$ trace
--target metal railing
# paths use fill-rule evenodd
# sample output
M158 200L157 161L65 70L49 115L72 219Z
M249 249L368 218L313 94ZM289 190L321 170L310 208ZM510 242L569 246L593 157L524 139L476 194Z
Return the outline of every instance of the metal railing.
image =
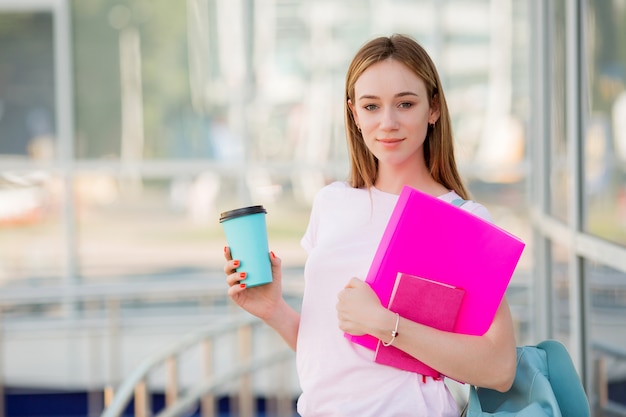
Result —
M155 372L163 366L167 369L165 392L165 408L158 413L156 417L172 417L181 415L198 406L202 417L211 417L215 415L216 409L215 391L228 384L239 380L240 385L237 397L238 414L243 417L254 416L256 412L254 405L254 397L250 376L259 369L294 360L293 352L286 346L257 359L252 358L252 328L264 324L254 317L244 316L224 323L218 326L189 334L178 342L148 357L126 378L117 391L113 394L112 387L108 387L107 398L108 405L101 417L121 417L130 402L134 397L134 417L147 417L153 413L149 400L150 396L147 383L150 373ZM204 370L204 378L182 395L179 391L177 372L178 361L181 353L196 345L202 346L200 362ZM238 334L239 357L241 365L219 375L213 374L214 357L212 353L215 341L234 331ZM294 416L292 397L287 387L281 392L277 393L277 404L275 416Z
M253 385L260 374L272 373L276 369L295 376L294 354L272 331L259 320L231 307L222 278L213 280L209 272L196 275L172 276L149 281L99 284L64 285L39 287L5 288L0 293L0 417L5 416L4 386L7 382L5 365L11 363L15 349L6 349L8 341L26 338L30 341L41 336L61 333L71 338L74 333L87 337L95 333L100 345L96 352L84 352L90 362L83 371L90 376L103 379L103 384L86 387L89 391L89 416L104 415L122 416L129 402L134 402L134 412L127 413L140 417L154 414L150 404L153 393L156 398L164 394L166 407L158 412L160 416L174 416L194 406L202 408L202 417L215 415L215 400L227 390L230 405L241 417L254 415L255 396L259 392ZM124 371L122 348L125 338L144 328L152 336L160 333L163 326L167 329L162 348L141 361L138 367ZM281 377L271 382L277 389L263 392L266 406L274 416L293 416L293 403L298 390L294 377L282 384ZM284 280L283 290L288 299L299 300L301 296L301 279L291 279L302 273L300 269L286 270L289 279ZM236 360L229 362L224 372L215 372L215 368L225 368L224 361L216 367L211 358L222 357L225 350L235 350ZM183 336L172 336L172 326L181 329L191 326ZM260 334L265 346L253 352L251 348ZM199 373L203 377L190 384L187 380ZM191 358L194 349L201 352L197 359ZM180 319L184 321L184 328L178 325ZM189 362L195 368L190 373ZM166 381L162 389L160 378ZM259 351L266 355L258 357Z

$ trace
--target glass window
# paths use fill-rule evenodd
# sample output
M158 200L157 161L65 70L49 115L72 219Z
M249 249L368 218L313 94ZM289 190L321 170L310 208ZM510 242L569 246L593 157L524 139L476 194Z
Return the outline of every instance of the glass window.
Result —
M275 226L290 236L297 248L308 219L305 213L316 191L327 182L344 179L348 173L343 114L344 73L354 51L376 33L406 32L422 42L436 61L444 81L455 130L459 163L470 186L489 207L501 226L518 230L525 222L524 198L524 153L528 59L527 2L449 1L439 8L431 1L387 0L376 4L366 0L259 2L249 9L246 2L191 0L185 3L132 1L121 3L71 0L75 138L75 157L79 162L71 167L76 197L77 246L76 265L85 280L178 269L214 267L222 261L201 257L203 238L224 243L214 222L220 210L271 197L298 213L291 217L279 209L281 219L298 220L297 225ZM23 19L17 26L11 14L0 27L0 34L11 33L7 28L20 28L20 39L37 36L46 66L32 64L27 72L52 78L51 18L45 14ZM162 162L166 172L150 176L153 161ZM186 249L178 260L169 256L177 245ZM120 171L120 161L133 168L132 178ZM194 166L172 162L181 159L202 161ZM96 170L86 171L86 160L97 160ZM233 162L246 162L234 175ZM145 256L129 256L130 250L144 251ZM54 103L53 89L46 97L47 103ZM19 92L22 84L8 80Z
M190 0L185 3L131 1L120 3L72 0L71 5L75 138L75 165L59 167L70 171L76 196L76 218L57 228L72 231L71 222L77 223L77 248L70 248L68 235L61 235L59 249L75 251L78 274L85 278L148 273L157 269L207 266L206 259L191 256L201 250L199 234L219 240L214 221L219 210L270 197L293 208L298 216L279 215L300 223L276 228L289 231L296 247L309 217L301 215L316 191L328 181L344 179L348 173L343 115L343 83L349 59L357 48L376 33L406 32L421 41L436 60L446 87L456 135L459 164L478 200L488 205L500 225L516 230L525 223L523 174L527 84L528 43L526 2L448 1L439 9L430 1L388 0L376 5L368 0L260 2L250 9L240 5L249 3ZM55 152L53 23L51 13L2 13L0 23L0 156L17 155L26 158L52 158ZM57 179L34 182L48 198L59 198ZM162 161L167 172L148 177L143 162ZM188 249L187 255L168 264L168 255L175 242ZM15 196L22 181L8 178L0 186ZM207 162L207 168L174 164L172 160L193 159ZM18 217L30 217L29 208L15 202ZM232 162L252 161L231 177ZM128 162L136 174L120 173L119 162ZM94 171L86 170L86 160L99 160ZM147 256L129 257L129 250L144 250ZM0 208L0 221L9 215L7 206ZM202 202L193 199L203 189Z
M167 156L200 157L208 156L208 118L192 108L191 87L202 97L207 85L190 85L188 75L190 66L186 8L173 3L161 2L129 2L129 6L107 2L73 1L73 19L75 72L76 146L78 158L102 158L138 162L144 159L159 159ZM213 38L213 33L204 33L207 42ZM207 55L206 63L212 62Z
M66 245L60 244L66 237L63 213L65 193L62 179L42 171L6 172L0 172L0 285L14 286L19 285L40 285L61 284L63 279L67 274L67 256Z
M78 227L80 247L78 263L81 277L87 282L126 280L214 277L222 281L223 275L219 272L224 260L222 252L226 241L218 220L221 212L241 206L237 179L222 177L210 171L199 174L157 178L122 178L102 173L80 174L75 181L76 199L79 203ZM309 207L294 199L282 184L289 184L289 178L258 173L248 185L251 199L257 204L263 204L267 210L268 237L271 249L284 258L286 267L301 266L304 261L304 252L298 243L308 222Z
M134 178L121 178L99 173L77 175L75 183L79 214L78 225L80 248L79 256L80 276L87 281L115 280L123 277L137 279L150 277L155 279L206 273L209 258L220 253L212 243L217 241L219 215L215 206L217 191L222 191L222 200L229 200L228 194L219 188L219 181L209 173L202 179L195 181L182 178L173 180Z
M62 179L46 170L32 168L29 161L46 162L54 161L56 154L55 99L53 41L53 18L51 12L0 12L0 19L0 286L59 284L67 272L66 264L67 258L66 246L57 244L65 237L62 219L64 192ZM10 163L12 169L7 169L6 163Z
M532 236L530 230L527 207L524 202L525 196L525 189L524 184L512 185L486 185L473 182L470 186L472 198L484 205L488 208L493 218L494 223L523 240L526 244L514 274L507 289L507 300L511 309L516 332L516 339L519 344L532 343L532 322L533 318L532 303L530 296L532 288L533 250Z
M626 387L626 323L624 319L626 312L626 273L606 266L588 261L585 265L585 272L589 281L588 285L591 309L589 321L590 325L589 332L593 349L593 359L594 373L597 377L597 401L601 407L607 406L607 402L619 403L622 407L626 406L624 391Z
M626 18L626 10L616 2L608 2L600 0L589 0L587 6L588 10L586 42L589 94L589 101L584 142L585 226L587 231L601 237L626 246L626 54L623 49L626 42L626 30L623 23Z
M552 243L551 249L552 261L552 268L551 272L552 280L551 308L552 328L553 337L563 342L566 346L570 344L571 329L570 331L571 319L570 308L571 290L570 285L569 254L567 248L563 247L556 243Z
M0 80L0 158L50 160L54 158L56 145L55 134L55 99L52 13L47 12L25 13L1 12L0 17Z

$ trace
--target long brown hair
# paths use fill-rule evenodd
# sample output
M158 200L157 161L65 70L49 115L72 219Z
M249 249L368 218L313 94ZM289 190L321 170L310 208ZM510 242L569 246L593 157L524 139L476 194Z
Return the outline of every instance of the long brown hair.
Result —
M389 37L378 37L364 44L354 57L347 71L345 90L345 118L347 138L351 161L350 186L357 188L369 188L374 184L377 176L378 160L367 148L361 136L348 104L349 99L355 103L355 83L364 71L374 64L389 58L395 59L405 65L424 81L428 94L430 107L438 104L440 112L439 120L429 128L424 145L424 155L427 166L433 179L447 188L453 190L466 200L469 196L457 170L454 154L451 121L440 79L435 66L427 52L413 39L405 35L395 34Z

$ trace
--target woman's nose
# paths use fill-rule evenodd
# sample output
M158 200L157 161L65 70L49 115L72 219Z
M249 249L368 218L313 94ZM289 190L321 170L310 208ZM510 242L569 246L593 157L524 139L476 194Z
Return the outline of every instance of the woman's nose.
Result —
M397 116L391 107L390 109L386 109L382 112L380 125L381 129L386 130L392 130L397 129L398 124L397 121Z

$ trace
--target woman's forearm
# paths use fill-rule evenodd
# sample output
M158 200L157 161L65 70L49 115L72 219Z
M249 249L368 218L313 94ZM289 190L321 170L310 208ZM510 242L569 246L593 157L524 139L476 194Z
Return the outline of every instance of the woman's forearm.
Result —
M449 377L456 380L501 391L508 390L514 378L516 361L515 343L512 322L507 302L504 300L499 308L491 328L482 336L474 336L444 332L401 318L399 323L398 336L394 340L393 345L415 357ZM376 320L377 329L372 329L374 336L386 342L390 340L396 315L389 311L381 312L380 320Z

